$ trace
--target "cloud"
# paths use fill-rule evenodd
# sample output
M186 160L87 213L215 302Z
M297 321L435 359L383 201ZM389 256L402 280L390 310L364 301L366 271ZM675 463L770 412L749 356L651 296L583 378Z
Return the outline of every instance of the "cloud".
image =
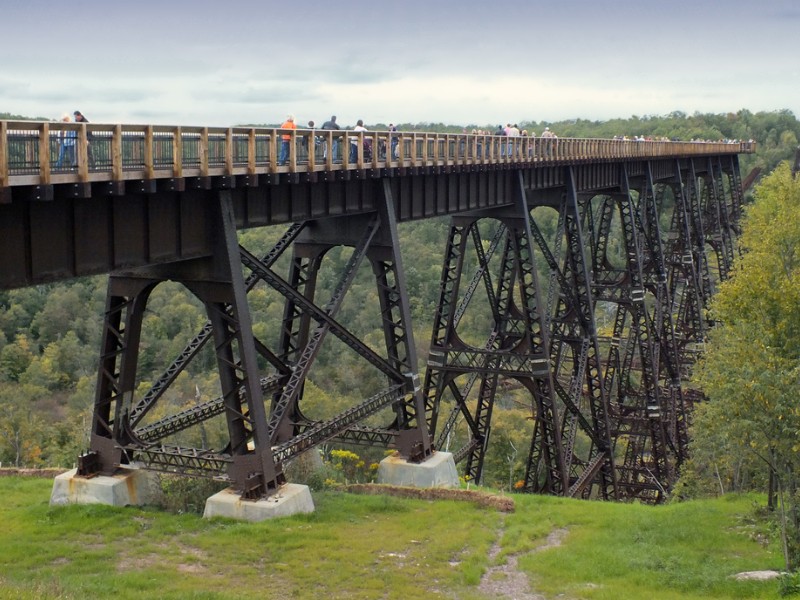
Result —
M653 0L494 0L461 0L458 4L408 0L398 3L351 0L336 3L304 0L298 10L256 0L228 0L223 6L209 0L139 0L135 5L82 0L56 20L39 0L14 4L3 14L16 24L0 42L5 55L24 47L0 73L0 110L26 115L57 114L80 107L93 121L222 126L244 123L280 122L287 112L320 122L335 112L342 123L435 122L482 125L517 120L602 119L679 111L727 112L744 106L753 111L787 108L799 113L795 39L800 10L795 0L772 0L759 10L741 1L722 4L708 0L674 0L667 4ZM46 28L40 43L30 45L29 32L40 25ZM66 45L60 31L70 32Z
M30 92L31 86L30 82L8 78L0 76L0 97L11 98L15 98L26 95Z

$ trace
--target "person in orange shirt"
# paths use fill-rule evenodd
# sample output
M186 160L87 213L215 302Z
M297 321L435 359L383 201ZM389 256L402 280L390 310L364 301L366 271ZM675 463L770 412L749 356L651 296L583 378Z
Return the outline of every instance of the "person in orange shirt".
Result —
M278 163L280 165L285 165L289 157L289 145L292 137L290 133L283 133L281 136L281 145ZM289 114L287 117L285 122L281 125L281 129L287 130L290 129L297 129L293 115Z

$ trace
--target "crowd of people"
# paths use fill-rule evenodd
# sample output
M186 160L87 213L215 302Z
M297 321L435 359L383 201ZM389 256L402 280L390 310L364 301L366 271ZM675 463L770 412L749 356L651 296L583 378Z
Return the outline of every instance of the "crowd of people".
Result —
M463 134L510 137L514 138L537 137L536 131L521 129L518 124L508 123L504 126L499 124L495 130L479 129L474 128L469 131L462 129ZM668 138L664 136L626 135L617 135L612 138L618 141L681 141L675 138ZM336 117L332 116L329 120L324 122L321 129L326 130L340 130L341 128L336 121ZM549 128L545 126L539 138L555 140L559 137ZM692 138L691 142L707 142L716 141L726 143L738 143L742 140L731 139L711 140ZM286 121L281 125L281 129L296 129L293 116L289 115ZM351 131L369 131L363 126L363 121L359 119ZM307 129L315 129L315 121L308 121ZM397 138L392 137L393 154L397 144ZM395 125L391 124L387 127L389 131L398 131ZM354 137L350 144L357 144ZM290 135L283 138L288 141Z
M465 134L470 133L474 135L488 135L512 137L536 137L535 131L520 130L519 125L510 123L503 126L499 124L495 131L479 129L473 129L469 132L465 129L461 132ZM325 130L341 130L342 128L337 122L337 116L331 116L329 120L325 121L322 125L320 129ZM289 130L298 129L294 115L289 114L279 128ZM352 130L356 132L363 131L368 131L364 125L363 120L359 119ZM544 138L557 138L556 134L551 131L549 127L545 127L541 135ZM311 120L307 122L307 129L316 130L315 122ZM393 132L397 132L397 127L393 124L389 124L388 131ZM292 135L284 135L283 139L288 141Z
M278 160L280 166L286 165L289 158L291 137L289 131L298 129L294 115L289 114L279 128L287 131L281 134L281 143ZM348 156L351 163L357 161L359 136L350 136ZM321 147L322 158L327 158L328 149L327 140L324 136L313 136L315 147L318 151ZM324 131L337 131L343 129L337 122L337 117L333 115L323 123L320 129ZM369 137L363 139L365 160L372 160L372 141ZM330 150L335 158L340 158L340 136L335 136L332 141ZM392 157L397 158L397 148L399 140L398 136L391 136L391 143L390 150ZM355 133L370 131L364 126L363 120L359 119L351 131ZM314 120L308 120L306 129L317 130ZM387 129L390 132L397 132L397 127L390 123ZM308 152L307 139L303 138L304 150ZM384 157L386 148L382 147L381 152Z
M462 133L482 136L487 135L509 137L513 138L536 137L535 131L520 130L519 125L507 123L505 127L499 124L495 131L479 129L472 129L469 133L465 128ZM292 134L289 131L299 129L294 114L289 114L279 128L285 131L281 135L281 143L279 151L278 162L280 166L286 165L289 159ZM393 159L398 157L399 136L390 135L390 147L386 148L382 139L381 146L378 150L381 158L385 158L387 150ZM358 155L358 136L349 136L349 162L355 162ZM326 136L313 136L317 149L321 148L321 158L327 158L328 150ZM335 115L324 122L319 129L323 131L342 130ZM372 139L365 137L363 141L363 155L365 160L372 160ZM335 159L341 159L340 148L340 136L335 136L330 149ZM545 127L540 137L547 140L555 140L557 136L549 127ZM355 133L370 131L364 126L363 120L359 119L351 130ZM317 129L315 121L309 120L305 129L313 130ZM513 143L509 142L501 145L502 153L513 147ZM390 122L387 129L390 133L397 132L397 127ZM308 152L307 139L303 137L303 150Z
M58 132L58 156L54 168L75 168L77 164L77 149L76 144L78 133L76 129L68 129ZM289 113L280 126L281 131L278 164L282 166L289 162L292 135L290 131L299 129L294 115ZM490 135L516 138L523 137L536 137L536 132L519 129L519 125L510 123L505 126L498 125L496 132L480 129L472 129L470 133L474 135ZM325 135L313 136L315 143L315 151L321 151L321 158L327 158L329 150L336 160L341 160L341 136L333 137L330 149ZM392 158L398 158L399 135L391 135L389 148L385 148L385 142L381 139L380 155L384 159L388 150ZM349 146L348 155L350 163L357 161L359 136L349 136ZM88 123L89 121L81 112L76 110L70 115L66 113L60 118L62 122ZM337 131L343 129L337 121L337 117L333 115L320 126L320 131ZM363 153L365 160L372 160L372 139L365 137L363 141ZM88 147L88 158L90 166L95 165L91 141L92 133L87 131ZM360 118L350 131L356 133L369 131ZM555 134L546 126L540 138L557 138ZM309 120L303 129L315 130L317 128L313 120ZM303 151L308 152L308 139L303 137ZM397 127L390 123L387 130L393 133L398 131ZM512 147L504 144L503 149ZM468 133L466 129L462 133Z
M343 160L341 144L347 144L349 162L353 163L358 159L359 139L363 145L363 158L368 161L372 160L373 142L370 137L354 135L349 135L345 138L339 135L330 136L320 135L304 135L301 139L300 149L307 156L312 150L309 146L309 140L313 140L313 150L321 159L326 159L330 151L334 160L339 161ZM520 147L514 140L518 138L537 138L536 132L522 129L516 124L508 123L504 126L499 124L494 131L480 129L462 130L463 134L512 138L498 143L500 155L511 155ZM58 132L58 156L54 168L75 168L77 164L77 146L78 130L70 128ZM278 164L282 166L288 163L290 156L292 135L291 131L299 129L294 115L289 114L280 126L280 145L278 155ZM393 159L398 159L399 135L390 135L388 148L385 138L381 139L377 150L381 159L385 158L388 151ZM337 121L337 117L333 115L318 128L312 119L301 129L325 131L338 131L344 129ZM546 126L538 137L545 142L541 146L545 155L550 153L558 136ZM613 139L621 141L678 141L664 137L617 135ZM61 122L89 123L88 119L77 109L71 114L63 114ZM91 141L92 133L87 131L87 144L89 165L94 167L94 159ZM364 126L363 120L359 119L349 131L357 134L370 131ZM387 129L392 134L398 132L397 126L390 124ZM478 157L482 154L482 141L478 140L477 145ZM737 144L739 140L719 140ZM707 140L693 140L699 142Z
M524 129L520 130L519 125L515 124L506 124L506 126L498 125L497 130L491 131L480 129L472 129L470 133L474 135L488 135L512 137L536 137L536 131L529 131ZM550 139L558 137L548 127L545 127L540 137ZM468 133L465 129L462 133Z
M617 135L612 138L617 141L661 141L665 142L669 141L674 142L683 141L678 138L673 137L669 138L665 136L653 136L637 135L633 136L623 135ZM699 143L716 143L737 144L743 142L743 140L724 138L716 140L696 138L693 138L688 141ZM754 143L754 139L749 139L748 143Z

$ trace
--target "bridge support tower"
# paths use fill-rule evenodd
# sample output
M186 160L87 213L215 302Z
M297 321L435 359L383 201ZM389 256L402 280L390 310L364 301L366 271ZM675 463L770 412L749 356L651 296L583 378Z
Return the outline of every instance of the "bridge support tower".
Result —
M407 287L399 248L395 194L418 193L400 173L386 177L378 170L307 192L336 194L359 208L316 218L309 199L303 221L292 222L266 253L258 257L238 242L237 225L247 207L263 201L254 187L234 198L231 178L188 192L143 192L180 194L180 203L190 203L195 236L210 246L193 254L191 243L177 245L181 257L139 268L118 268L110 275L89 449L80 457L76 477L89 483L133 467L224 479L232 487L207 512L243 518L271 516L252 508L259 502L288 497L284 468L298 456L327 442L379 446L396 452L380 466L385 483L456 486L455 462L463 463L465 479L481 482L498 410L524 404L528 438L508 441L508 463L520 457L525 469L514 487L523 491L585 498L663 500L686 452L689 410L695 397L683 388L693 349L711 324L705 313L714 284L728 276L734 255L733 241L742 198L735 156L729 164L720 159L678 159L483 171L419 173L422 196L465 207L451 213L425 377L420 382ZM140 380L141 340L153 288L170 279L191 291L203 307L208 321L148 389ZM353 352L369 366L370 397L325 419L306 410L305 393L326 340L338 341L340 350ZM220 397L177 410L163 400L189 364L202 353L218 372ZM372 305L383 341L367 340L340 321L358 299L351 292L355 278L369 267L375 286ZM284 312L267 323L253 323L247 294L257 288L278 296ZM212 420L224 430L222 443L208 444L203 427ZM604 311L613 323L601 333L596 316ZM154 199L140 204L142 211L161 211ZM475 339L476 323L485 325L484 338Z
M447 453L435 453L427 430L408 301L390 186L385 180L378 188L375 211L343 218L330 218L293 224L266 255L260 259L238 244L233 207L229 191L208 190L192 208L204 217L215 248L211 255L116 272L109 279L106 310L89 450L81 456L75 477L90 486L93 478L114 477L127 467L218 477L230 481L230 490L210 500L206 513L254 520L284 513L278 502L302 512L314 507L307 490L297 493L296 486L287 487L284 466L290 460L328 440L391 447L397 452L384 480L397 484L398 461L404 464L403 474L420 470L410 479L422 485L458 485L452 460ZM184 285L203 303L209 321L141 398L141 383L137 381L141 334L149 298L156 285L169 279ZM302 411L303 389L315 358L330 333L384 374L388 386L358 405L328 420L313 420ZM154 419L160 399L209 340L213 345L222 396L174 414ZM361 263L370 263L377 288L377 304L386 350L379 354L336 320ZM248 292L261 283L284 297L284 314L274 347L255 337L247 300ZM337 246L353 246L353 252L340 273L330 299L320 306L316 301L317 280L324 255ZM172 441L183 431L224 415L228 440L223 448L186 447ZM393 417L385 427L364 427L362 420L385 409ZM275 262L290 248L292 252L288 277L283 278L274 269ZM268 366L267 376L259 372L259 362Z

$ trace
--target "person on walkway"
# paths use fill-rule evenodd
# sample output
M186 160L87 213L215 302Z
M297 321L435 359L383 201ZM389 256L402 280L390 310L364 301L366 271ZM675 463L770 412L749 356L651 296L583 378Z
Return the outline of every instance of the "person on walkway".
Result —
M90 168L94 168L95 164L93 153L92 140L93 136L92 132L87 130L86 136L87 140L87 155ZM76 110L73 114L75 122L84 123L89 123L89 121L80 111Z
M331 116L331 118L323 123L322 128L324 130L340 130L340 126L336 122L336 116ZM334 161L339 160L339 138L334 136L332 146L332 157ZM326 143L323 154L324 158L327 158L327 137L326 139Z
M359 136L350 136L350 153L349 162L354 163L357 161ZM363 120L359 119L356 125L353 130L354 133L365 132L369 131L363 126Z
M397 149L399 142L399 137L397 134L397 128L394 124L390 124L388 129L390 133L391 147L391 159L394 160L398 158L398 154Z
M470 132L474 135L478 136L476 143L476 155L478 159L482 158L483 135L486 133L482 130L478 130L474 129Z
M520 131L517 124L507 126L506 135L510 138L508 142L508 147L507 154L510 158L516 156L516 153L519 146L518 140L514 139L520 137Z
M495 148L499 148L499 155L500 157L504 156L505 150L505 140L499 142L494 141L493 145ZM496 136L506 136L506 132L504 127L502 125L498 125L497 129L494 134Z
M315 147L315 136L312 134L302 136L302 145L306 155L303 159L308 159L308 157ZM306 128L312 131L312 133L315 128L315 123L313 120L309 120L307 124Z
M310 120L308 123L308 128L315 132L312 137L314 142L314 155L316 159L324 158L325 146L325 141L324 136L320 135L314 121Z
M285 165L288 160L290 151L290 143L292 136L289 132L281 133L281 145L278 163L281 166ZM296 130L297 128L295 124L293 115L289 114L284 122L281 126L281 129L288 130Z
M544 143L544 150L545 156L550 156L553 152L553 147L556 136L548 127L545 128L540 137L541 137Z
M324 122L321 129L328 130L340 130L340 126L336 122L337 116L331 116L329 120Z
M75 146L77 135L77 131L73 130L64 130L59 133L59 155L55 167L58 169L63 168L73 168L76 163ZM67 123L71 121L70 115L65 113L60 120Z

